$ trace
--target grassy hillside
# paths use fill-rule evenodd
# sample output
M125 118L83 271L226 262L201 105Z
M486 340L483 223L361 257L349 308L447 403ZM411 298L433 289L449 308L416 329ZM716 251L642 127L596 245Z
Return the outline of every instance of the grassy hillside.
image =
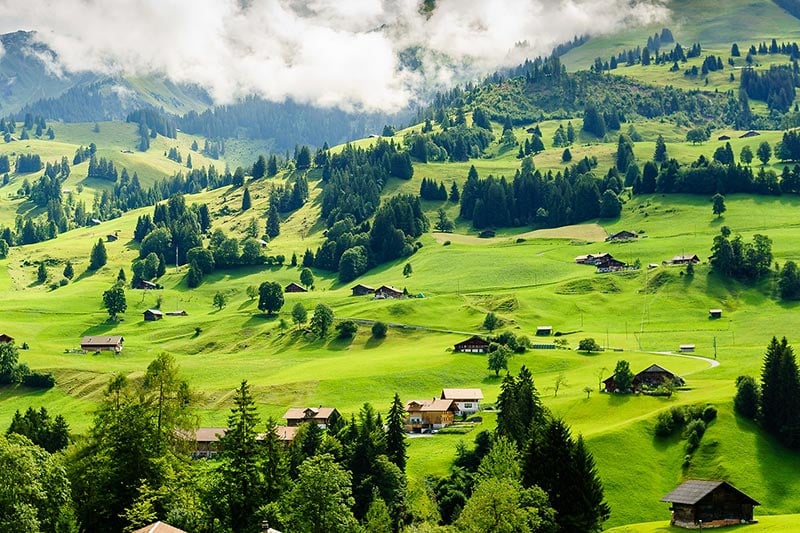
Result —
M404 401L435 396L445 387L481 387L488 405L495 401L503 378L488 370L485 355L452 353L453 344L482 330L483 319L491 310L503 321L502 329L533 338L538 325L551 325L570 349L529 351L511 358L509 372L529 367L545 404L585 437L594 456L613 512L608 527L632 524L617 531L667 531L668 506L657 501L686 477L726 478L761 502L761 523L747 531L782 530L800 514L800 454L788 451L732 412L735 377L759 374L766 345L773 335L792 337L799 304L778 301L773 279L750 286L717 276L707 264L712 240L724 224L747 239L759 232L772 238L775 261L800 260L800 197L727 196L724 217L714 217L708 197L660 194L628 198L621 217L560 228L500 228L494 238L480 239L451 202L422 202L431 220L441 206L456 223L455 234L428 233L419 238L422 247L411 257L378 266L351 283L343 284L331 273L314 269L315 289L307 294L287 294L278 317L263 316L246 290L265 281L298 282L299 267L248 267L216 271L196 289L187 289L185 265L167 270L157 291L126 290L128 309L119 323L108 322L101 296L123 268L128 276L139 245L131 239L138 215L153 212L148 206L93 227L73 229L48 242L14 248L0 263L1 331L29 345L19 358L34 370L54 373L58 386L45 392L21 387L0 387L0 431L7 426L15 410L44 406L54 414L63 414L77 434L87 430L110 377L119 372L136 379L160 351L172 353L199 396L198 409L201 425L225 425L235 387L247 378L262 416L281 417L289 406L332 405L349 417L367 401L384 413L396 391ZM98 133L92 124L53 124L57 139L20 141L0 145L1 154L39 153L44 161L72 158L78 146L96 143L99 155L137 174L145 184L187 169L164 156L174 146L195 166L248 166L271 146L247 141L228 141L225 160L213 161L189 149L204 139L178 133L178 139L156 138L147 153L138 152L135 125L101 121ZM722 55L733 40L796 39L797 25L770 2L734 1L724 10L682 0L671 3L675 23L666 24L681 42L699 41ZM742 140L734 130L714 130L711 141L696 145L684 142L689 125L637 119L632 125L642 138L633 149L640 165L652 158L658 134L666 139L669 156L687 164L725 144L716 137L727 134L737 161L742 147L780 141L782 132L764 130L759 137ZM263 229L271 187L291 184L298 174L284 169L277 177L248 182L253 208L241 213L242 188L223 188L186 197L188 202L207 202L217 227L238 238L253 218ZM472 164L482 178L491 175L512 178L520 165L516 148L503 148L495 141L483 157L462 163L415 163L413 179L388 181L382 194L418 193L422 177L462 186ZM310 199L303 207L287 215L266 253L301 257L306 247L314 251L325 239L320 213L321 170L308 171ZM410 439L408 471L412 490L421 490L425 475L445 475L459 442L471 442L478 431L495 427L495 413L489 409L478 427L465 434L444 434ZM602 395L596 388L623 358L635 373L655 362L686 378L687 386L670 397ZM688 463L682 438L656 439L653 430L657 413L675 406L714 403L719 413ZM298 301L310 310L319 302L331 306L337 318L363 320L356 338L316 340L293 326L290 311ZM654 28L591 41L565 57L572 68L616 48L641 45ZM596 157L598 178L615 162L617 133L601 140L580 132L571 150L574 159ZM0 225L12 225L17 215L38 216L42 211L15 195L22 182L40 174L10 175L10 183L0 187ZM615 274L596 274L594 268L574 263L575 256L606 251L624 261L657 267ZM553 134L566 119L539 123L547 149L533 158L538 170L563 171L562 148L551 148ZM72 353L84 335L123 335L126 346L120 355ZM110 183L86 179L87 163L75 166L64 187L87 204ZM392 301L350 296L350 287L357 282L375 286L390 284L425 297ZM665 79L663 69L636 67L618 71L647 80L694 87L680 72ZM106 244L110 261L96 272L87 271L92 244L118 231L120 240ZM661 263L682 252L702 257L693 275ZM145 323L142 312L159 305L163 311L186 310L187 316ZM636 242L605 243L605 235L625 229L641 233ZM609 349L588 355L574 350L581 339L591 337ZM391 325L385 340L371 338L369 323L378 319ZM77 274L67 285L55 288L68 259ZM726 71L710 78L709 88L730 89ZM227 305L218 311L211 303L217 291L226 295ZM49 281L37 282L38 263L47 264ZM677 353L680 344L695 344L693 355ZM709 308L722 308L722 319L709 320ZM513 132L520 142L530 135L519 127ZM780 173L784 165L773 161L765 167ZM751 27L742 28L748 12L754 15ZM397 133L395 143L420 125ZM353 144L368 147L376 139L362 139ZM414 268L410 277L402 274L407 261ZM580 131L581 118L571 120Z
M592 37L587 43L570 51L562 57L564 64L571 70L589 69L597 56L607 60L610 54L637 47L644 47L648 37L666 27L670 29L678 42L686 46L699 42L705 48L729 52L731 43L748 44L774 39L790 41L797 41L800 37L797 20L770 0L730 0L725 2L725 9L719 9L719 4L713 2L689 0L673 0L668 3L669 15L667 19L649 27L637 28L607 36Z

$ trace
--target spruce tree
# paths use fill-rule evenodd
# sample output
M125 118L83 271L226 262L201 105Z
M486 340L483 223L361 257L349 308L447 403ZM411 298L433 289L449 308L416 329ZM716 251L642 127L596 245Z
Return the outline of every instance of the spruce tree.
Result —
M47 279L47 270L45 265L43 261L39 265L37 272L37 279L39 283L44 283Z
M407 458L406 449L408 445L406 441L404 424L406 413L398 393L395 393L392 404L387 417L386 444L386 452L389 460L397 466L401 471L405 472L406 462Z
M72 264L71 261L67 261L63 272L63 276L66 278L71 280L74 276L74 269Z
M277 237L280 233L280 218L277 207L274 202L271 202L267 217L266 230L267 235L271 238Z
M92 270L96 270L104 266L107 262L107 253L102 239L101 237L92 249L91 253L89 269Z
M241 209L243 212L249 210L252 206L250 193L249 192L249 188L245 187L242 198L242 204Z
M257 526L258 518L256 513L262 503L264 494L264 485L260 467L263 450L257 439L260 420L248 382L244 379L234 395L234 405L228 418L227 430L220 440L222 462L218 490L224 495L223 504L226 508L223 515L228 517L230 529L236 532L254 530Z

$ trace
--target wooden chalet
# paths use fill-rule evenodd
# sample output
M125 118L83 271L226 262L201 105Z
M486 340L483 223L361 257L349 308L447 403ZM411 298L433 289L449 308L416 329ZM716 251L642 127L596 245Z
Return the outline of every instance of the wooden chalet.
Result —
M603 258L598 260L595 264L597 268L598 273L610 272L624 270L627 265L625 262L618 260L614 258L609 255L609 256Z
M625 230L623 230L617 233L609 235L605 240L609 242L622 241L637 239L639 237L636 233Z
M403 291L391 286L384 285L375 290L375 298L394 299L398 299L405 297Z
M106 237L107 242L114 242L118 240L118 236L114 234L107 234Z
M291 282L284 288L284 292L289 293L303 293L308 292L306 288L299 284L295 282Z
M583 264L596 266L613 257L608 253L599 253L597 254L589 254L577 256L574 261L578 264Z
M143 312L145 322L146 321L155 321L163 319L164 313L157 309L148 309Z
M488 351L490 342L478 336L473 336L454 345L454 352L479 353L485 353Z
M739 138L749 138L753 137L758 136L761 134L759 132L752 130L750 130L745 133L739 136Z
M139 529L133 531L132 533L187 533L186 531L175 527L160 521L152 523Z
M712 480L688 480L659 500L673 505L669 508L672 512L670 524L675 526L693 529L700 527L716 527L754 522L753 513L753 507L761 504L726 481Z
M287 426L291 427L295 427L305 422L312 422L322 427L327 427L332 418L342 418L336 408L320 407L316 408L291 408L285 413L283 417L287 422Z
M14 343L14 338L4 333L0 335L0 343Z
M716 319L721 318L723 313L722 309L709 309L709 318Z
M359 284L351 288L352 294L353 296L357 296L374 295L375 292L375 288L367 285Z
M298 430L298 426L275 426L275 433L277 434L278 438L283 444L286 448L293 441Z
M87 226L96 226L101 224L103 222L102 221L96 218L92 218L87 221Z
M221 437L227 432L227 428L223 427L200 427L195 432L194 438L195 444L195 448L192 454L192 458L208 458L214 456L218 451L218 443Z
M121 336L84 336L81 341L81 349L87 351L113 351L117 353L122 351L124 338Z
M632 392L640 392L643 390L654 389L665 383L672 383L677 382L683 385L684 381L681 377L677 376L668 370L656 364L654 364L634 375L632 382ZM604 391L609 393L622 392L628 391L619 391L615 379L616 375L613 375L603 381Z
M481 389L477 388L444 388L439 399L453 401L456 407L455 415L467 415L477 413L480 409L480 402L484 397Z
M696 264L700 262L700 260L698 256L694 254L681 254L675 256L671 259L670 264L675 265L684 265L690 263Z
M537 326L536 332L536 336L549 336L552 334L552 330L553 330L552 326Z
M634 376L633 382L635 390L640 390L644 388L655 388L665 383L678 382L682 384L683 379L666 369L654 363Z
M408 432L423 432L433 430L437 430L452 424L457 407L453 401L446 399L434 398L430 400L413 400L408 402L406 406L407 417L405 427Z
M496 236L496 232L495 230L487 229L489 230L484 230L482 231L478 234L479 238L492 238Z
M729 135L723 134L718 137L718 140L722 141L723 140L730 140L731 137Z
M133 287L134 289L149 290L154 290L159 288L157 284L146 280L140 280L135 283Z

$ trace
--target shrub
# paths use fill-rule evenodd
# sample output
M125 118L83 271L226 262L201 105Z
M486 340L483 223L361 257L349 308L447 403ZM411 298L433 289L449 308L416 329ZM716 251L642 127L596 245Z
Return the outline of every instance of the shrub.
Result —
M371 328L372 336L377 339L385 338L388 328L386 324L380 321L376 321Z
M357 324L352 320L345 320L336 325L336 330L339 332L337 336L341 339L346 339L354 337L357 332L358 328Z
M451 241L447 240L443 242L443 246L447 246L451 245Z
M713 405L709 405L704 408L702 415L702 419L706 424L714 420L717 416L717 410Z
M758 406L760 402L760 394L759 387L754 378L750 376L739 376L736 380L737 391L734 400L734 410L739 415L752 420L756 418L758 411Z
M667 437L673 434L675 427L672 414L668 411L664 411L658 414L655 429L656 436L661 437Z
M55 386L56 381L54 376L50 373L45 373L33 372L22 377L22 383L26 386L33 388L49 389Z

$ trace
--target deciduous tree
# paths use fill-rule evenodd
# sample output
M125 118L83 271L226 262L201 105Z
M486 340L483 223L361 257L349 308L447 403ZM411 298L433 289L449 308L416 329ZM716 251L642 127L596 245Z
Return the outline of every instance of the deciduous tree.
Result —
M280 284L276 282L263 282L259 287L259 296L258 309L270 315L280 310L284 303L284 299L283 290Z

